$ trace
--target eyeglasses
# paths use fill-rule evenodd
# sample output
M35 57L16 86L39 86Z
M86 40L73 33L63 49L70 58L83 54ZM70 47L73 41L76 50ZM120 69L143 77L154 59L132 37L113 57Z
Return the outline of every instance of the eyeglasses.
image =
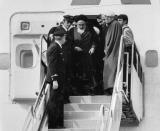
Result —
M115 18L113 16L106 16L106 20L107 19Z

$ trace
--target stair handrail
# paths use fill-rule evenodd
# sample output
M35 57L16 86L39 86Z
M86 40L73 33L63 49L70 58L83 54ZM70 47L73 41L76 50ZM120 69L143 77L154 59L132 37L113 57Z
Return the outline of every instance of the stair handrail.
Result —
M33 106L33 114L35 117L35 113L40 101L40 99L45 90L45 87L46 75L43 81L41 89L39 93L38 92L38 96L34 105Z
M123 88L122 87L123 83L121 84L120 82L122 81L123 71L123 61L124 45L124 41L123 41L124 39L123 34L120 39L120 43L119 48L118 57L117 68L115 80L113 91L111 102L109 111L108 116L110 117L107 117L107 121L104 130L100 130L103 131L105 131L107 128L107 131L110 131L111 129L111 125L110 123L113 118L113 113L115 106L116 102L115 104L116 101L115 100L118 94L121 93L122 93ZM126 94L122 94L126 97L124 98L128 98L124 95Z
M127 38L126 37L122 35L121 37L119 51L118 59L117 68L116 76L115 80L114 89L115 87L115 92L121 92L123 95L126 101L129 103L129 100L127 96L122 87L120 88L119 89L117 85L116 87L116 82L119 78L118 79L120 71L121 70L123 66L122 67L123 63L123 60L124 46L125 41L123 41Z
M44 98L47 94L49 89L49 85L48 87L45 81L46 81L46 75L43 80L42 85L40 89L40 93L39 91L35 104L34 102L34 105L31 106L29 110L23 126L22 131L36 131L34 130L34 126L33 123L34 125L34 121L36 118L36 113L38 106L39 106L42 99L45 100L45 98ZM42 46L42 38L44 38L46 40L44 35L41 35L41 48ZM47 67L47 66L42 59L42 56L41 57L41 62L43 62L45 67L46 69ZM42 52L43 53L41 49L41 56L42 54L43 56ZM30 125L30 124L32 124L31 128ZM37 131L39 129L38 127Z
M29 124L34 124L30 122L34 122L33 121L36 117L36 111L38 107L39 103L40 105L40 100L42 99L45 89L45 84L46 76L43 81L43 83L39 94L38 95L38 96L34 105L30 106L32 107L30 108L26 118L23 126L22 131L28 131L28 129L30 129L29 126ZM33 131L34 130L29 130L29 131Z
M33 114L35 112L37 107L39 103L37 103L41 100L39 99L41 96L43 92L44 94L46 86L45 85L46 77L45 75L41 88L39 89L41 89L39 93L38 92L38 96L34 105L34 107ZM44 35L41 35L40 39L41 41L41 49L42 47L42 39L43 39L47 42ZM41 51L41 61L44 63L45 67L46 68L47 68L47 64L43 62L45 61L42 60L42 54L43 56L42 48Z
M103 131L105 126L105 119L106 115L105 117L105 111L109 111L109 108L105 107L104 104L101 104L99 111L98 118L96 125L96 131Z
M118 56L117 70L115 80L113 92L112 98L110 106L111 107L107 110L109 110L108 115L109 116L113 117L112 112L112 107L116 104L113 102L113 98L115 97L115 93L116 95L119 91L120 90L116 88L118 88L119 81L121 77L121 73L123 72L120 72L122 68L122 65L121 65L123 62L122 56L123 52L123 36L121 36L120 41ZM106 131L106 129L109 129L110 129L109 125L110 121L108 117L107 116L107 120L108 121L104 122L105 113L105 109L104 105L101 105L99 112L99 120L101 121L97 121L97 124L96 131ZM107 130L108 131L110 130Z
M122 35L120 39L120 43L119 52L118 58L117 69L115 81L115 83L116 85L116 80L118 79L120 70L122 69L123 58L122 54L123 56L124 48L124 43L123 39L124 41L124 36ZM116 89L117 92L117 88L114 89ZM114 86L115 88L115 84Z

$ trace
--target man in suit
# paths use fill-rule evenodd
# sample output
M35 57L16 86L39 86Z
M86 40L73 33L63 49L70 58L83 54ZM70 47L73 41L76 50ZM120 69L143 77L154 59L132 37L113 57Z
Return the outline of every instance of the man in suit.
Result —
M66 32L60 27L58 28L56 28L53 34L55 39L55 40L50 46L47 51L47 59L48 65L46 81L51 85L50 92L50 98L48 104L48 120L49 128L63 128L63 104L65 92L64 91L65 86L64 88L65 82L64 84L65 78L65 65L63 52L62 47L66 40L65 35Z
M65 32L66 30L66 41L64 45L63 44L64 57L66 68L66 77L65 81L67 82L65 82L67 87L68 87L66 91L67 94L68 92L68 96L71 92L71 86L72 70L71 66L72 64L72 59L71 54L72 50L71 46L72 48L72 43L73 43L71 39L71 35L70 31L72 27L71 26L73 21L73 17L69 15L66 15L62 17L64 18L61 25L62 29L64 29Z
M96 58L96 69L95 76L97 84L97 87L95 89L96 94L102 94L104 93L103 88L103 71L104 63L103 59L105 55L104 52L105 38L107 31L108 27L106 23L105 22L105 15L103 14L101 14L97 16L97 19L99 32L98 36L99 40L96 46L95 54Z

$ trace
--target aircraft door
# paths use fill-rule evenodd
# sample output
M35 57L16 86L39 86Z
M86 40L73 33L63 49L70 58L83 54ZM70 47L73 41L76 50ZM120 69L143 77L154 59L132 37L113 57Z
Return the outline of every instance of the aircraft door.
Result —
M29 12L25 13L17 13L11 16L10 23L10 52L11 60L10 71L10 89L9 93L12 100L34 99L38 96L36 96L36 92L40 90L42 78L42 72L41 74L42 66L41 56L42 51L41 42L41 36L43 35L47 35L47 34L51 28L52 27L57 25L57 21L61 16L62 18L63 12L49 12L37 13L39 12L33 13L34 12L28 13Z

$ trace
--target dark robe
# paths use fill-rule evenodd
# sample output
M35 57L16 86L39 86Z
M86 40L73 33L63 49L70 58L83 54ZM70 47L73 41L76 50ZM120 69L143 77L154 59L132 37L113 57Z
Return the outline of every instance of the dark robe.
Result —
M109 88L113 88L114 86L115 79L117 66L118 60L118 56L119 50L120 40L122 33L122 28L120 24L115 20L111 22L108 26L108 30L106 35L105 44L105 51L104 49L106 56L105 54L104 61L104 65L103 76L104 88L105 90Z
M95 74L96 87L95 88L95 94L99 95L100 93L100 95L103 94L103 71L104 63L103 59L105 55L104 53L105 37L107 32L107 28L109 28L105 25L107 24L102 24L104 25L99 25L98 27L100 31L100 33L98 35L98 41L96 45L96 49L94 55L95 57L94 58Z
M85 87L89 88L90 91L91 87L93 90L94 84L93 79L94 75L93 70L92 55L89 54L89 50L93 47L95 47L95 44L92 32L88 29L87 29L81 34L80 35L77 31L77 28L75 28L72 30L73 36L73 46L72 44L73 50L73 66L74 80L75 82L76 80L79 81L74 83L78 85L77 86ZM75 47L79 47L84 51L77 52L79 51L74 50ZM88 80L87 84L83 84L84 80ZM88 92L83 92L86 93ZM82 85L80 85L81 83Z

